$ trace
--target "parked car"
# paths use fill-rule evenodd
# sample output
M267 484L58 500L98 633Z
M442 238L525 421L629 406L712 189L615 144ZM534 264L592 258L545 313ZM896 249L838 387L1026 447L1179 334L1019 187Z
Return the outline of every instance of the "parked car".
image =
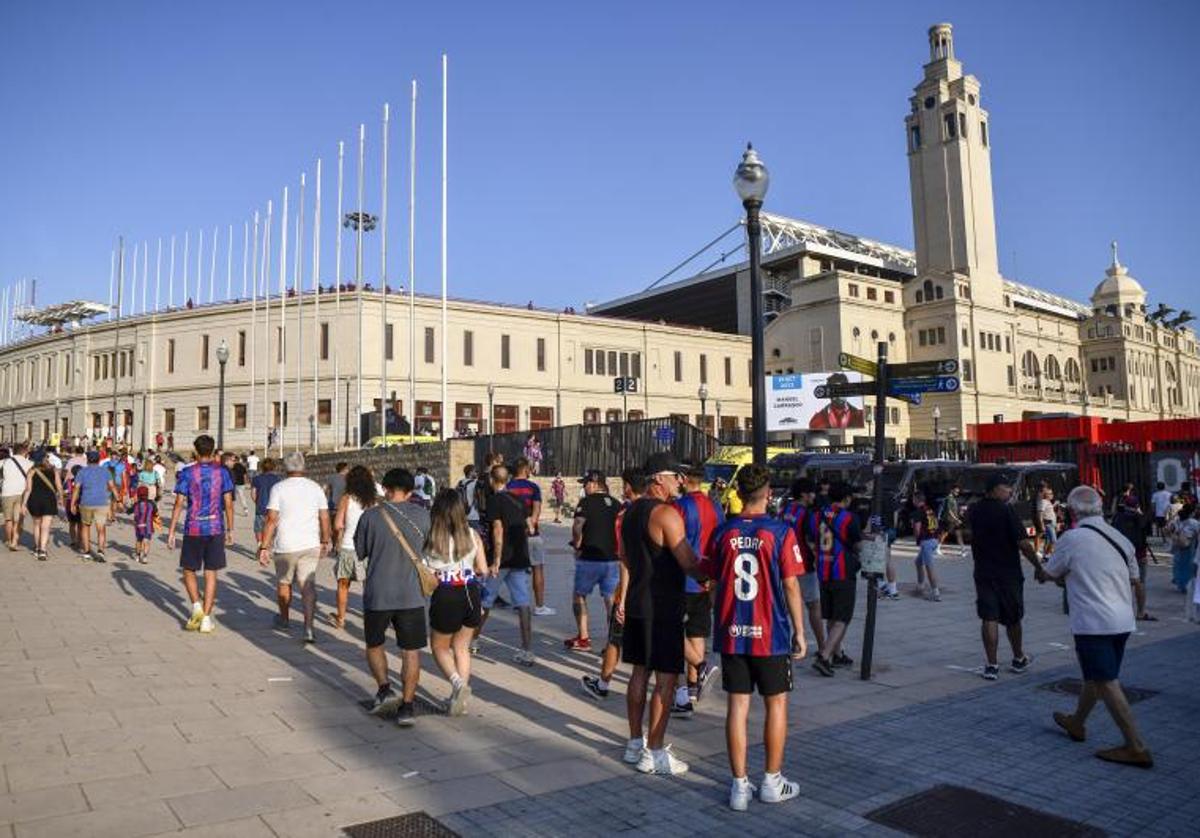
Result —
M918 489L934 502L943 497L971 464L963 461L951 460L907 460L884 464L881 479L883 498L883 521L900 536L911 534L910 512L913 492ZM856 489L852 508L864 524L869 520L874 480L873 465L867 463L859 467L852 482Z
M788 452L771 457L767 462L771 475L771 511L777 509L781 500L787 496L793 482L800 477L808 477L816 481L827 478L831 482L853 482L862 467L870 462L870 455L863 453L845 453L811 451L807 452Z
M971 503L983 497L989 477L999 471L1009 476L1014 489L1010 502L1014 504L1029 537L1035 536L1036 499L1041 486L1044 482L1050 486L1057 501L1064 502L1068 493L1079 484L1079 473L1077 464L1046 461L994 464L973 464L960 475L959 482L961 487L960 504L965 519ZM969 536L969 520L963 534Z

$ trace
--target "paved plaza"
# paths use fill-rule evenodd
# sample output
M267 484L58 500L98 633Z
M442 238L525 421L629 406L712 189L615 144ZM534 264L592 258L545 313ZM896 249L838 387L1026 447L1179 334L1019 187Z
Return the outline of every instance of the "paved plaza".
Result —
M449 690L426 655L417 725L408 731L365 715L361 705L375 689L364 668L358 590L346 633L320 623L315 647L272 630L273 580L253 561L249 520L239 515L236 547L217 600L218 629L211 637L183 632L185 611L173 555L156 542L148 567L130 561L131 527L118 524L107 566L82 562L61 545L41 564L26 551L0 555L0 836L338 836L341 827L423 809L462 835L717 834L834 834L889 831L862 816L881 805L944 782L965 786L1046 812L1084 821L1111 834L1193 834L1200 807L1189 780L1200 767L1200 741L1191 712L1200 689L1200 633L1183 619L1182 598L1170 592L1167 563L1150 568L1150 607L1162 620L1143 624L1127 655L1125 684L1159 692L1134 708L1158 765L1150 772L1103 764L1091 752L1120 738L1101 707L1092 717L1087 745L1073 744L1052 726L1050 711L1072 707L1072 698L1041 687L1077 673L1058 589L1027 582L1026 648L1036 657L1031 672L987 685L974 670L982 663L968 561L947 557L941 562L944 602L931 604L912 595L911 547L899 548L903 599L880 604L876 678L867 683L847 671L823 680L804 664L797 671L785 773L801 783L801 798L776 808L754 803L745 815L728 811L722 696L714 691L689 720L672 720L668 738L693 770L680 778L643 777L619 761L626 734L622 684L605 703L596 704L579 689L579 676L597 671L596 655L564 652L561 639L574 633L569 602L571 570L567 527L548 525L548 599L560 615L535 619L537 666L526 670L509 662L517 631L512 613L495 611L472 677L475 698L466 717L447 718L436 709ZM322 613L332 605L332 562L322 563ZM862 597L847 649L858 659L864 610ZM592 634L602 640L601 609L592 602ZM761 748L751 747L751 775L761 772Z

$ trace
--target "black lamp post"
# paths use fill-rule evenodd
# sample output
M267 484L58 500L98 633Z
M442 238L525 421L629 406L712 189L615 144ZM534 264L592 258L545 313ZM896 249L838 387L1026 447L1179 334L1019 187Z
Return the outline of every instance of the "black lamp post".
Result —
M935 448L935 456L940 456L940 435L939 430L941 414L940 406L935 405L932 412L934 436Z
M707 433L707 424L706 403L709 393L706 384L701 384L697 393L700 402L701 410L701 429Z
M487 387L488 403L488 419L487 434L491 435L495 435L494 420L494 408L493 404L495 391L495 384L489 383Z
M225 423L225 383L226 365L229 359L230 351L226 341L222 339L216 351L216 355L219 365L219 392L217 450L224 450L223 438Z
M749 143L742 159L735 172L734 185L747 213L746 222L749 252L752 355L752 440L753 462L763 466L766 462L766 412L765 379L764 321L760 264L761 240L760 212L769 184L769 173Z

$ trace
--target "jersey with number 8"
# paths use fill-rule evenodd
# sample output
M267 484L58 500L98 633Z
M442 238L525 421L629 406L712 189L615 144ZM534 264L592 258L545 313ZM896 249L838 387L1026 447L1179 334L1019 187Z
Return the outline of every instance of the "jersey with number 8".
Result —
M714 649L720 653L757 656L787 655L792 651L792 626L783 589L783 579L804 574L803 560L794 532L785 522L763 515L733 517L725 523L714 536L715 555L705 564L716 582L716 619L714 623Z

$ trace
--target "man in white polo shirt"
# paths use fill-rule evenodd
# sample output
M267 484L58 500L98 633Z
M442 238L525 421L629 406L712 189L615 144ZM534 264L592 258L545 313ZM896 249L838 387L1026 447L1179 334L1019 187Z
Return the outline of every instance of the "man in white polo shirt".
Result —
M316 643L313 627L316 602L316 574L320 558L330 550L331 532L326 496L318 484L304 476L305 463L303 454L297 451L284 456L286 478L272 487L267 506L267 519L259 544L258 556L260 564L266 568L271 557L271 548L273 543L279 613L274 622L276 628L286 631L289 626L289 612L293 580L301 587L304 618L304 643Z
M1095 488L1080 485L1071 491L1066 502L1076 526L1063 535L1044 569L1046 577L1063 580L1066 588L1070 625L1084 682L1074 714L1053 713L1054 721L1076 742L1086 741L1085 723L1098 698L1103 701L1125 740L1122 746L1098 751L1095 756L1106 761L1145 768L1153 767L1152 757L1137 729L1131 709L1118 678L1127 639L1135 627L1131 589L1140 584L1134 547L1123 535L1103 520L1103 502Z
M27 477L32 464L28 457L28 444L23 442L14 446L10 456L0 461L0 504L4 517L5 540L9 551L16 551L22 529L24 513L23 497L27 483Z

